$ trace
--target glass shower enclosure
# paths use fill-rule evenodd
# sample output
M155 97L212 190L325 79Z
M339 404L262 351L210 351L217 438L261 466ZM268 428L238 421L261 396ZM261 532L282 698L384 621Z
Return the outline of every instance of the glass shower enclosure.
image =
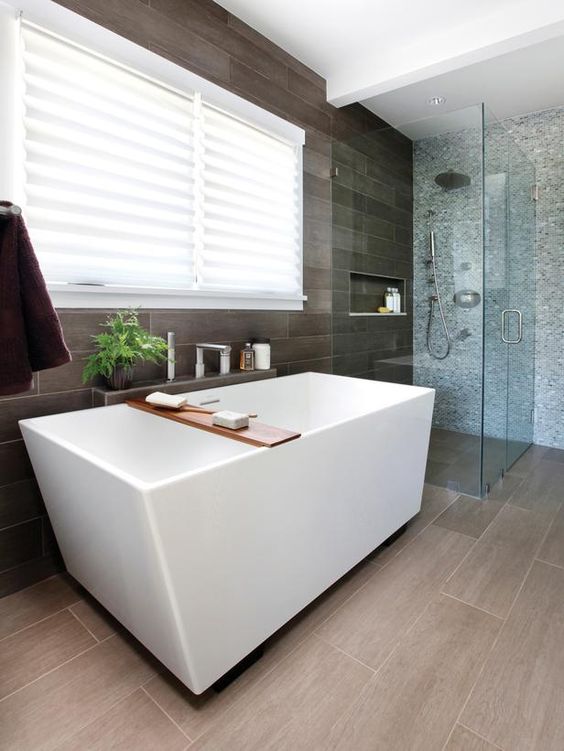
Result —
M533 441L535 310L535 168L515 142L506 123L499 123L482 104L402 126L400 130L412 140L413 174L404 161L387 165L395 185L395 199L383 189L385 166L373 162L380 158L377 146L396 136L384 130L335 143L332 156L333 180L333 343L335 371L367 378L411 382L437 390L426 481L482 498ZM407 207L413 194L413 238L399 226L390 240L383 204ZM400 289L404 303L402 319L381 317L376 311L388 286ZM376 200L381 214L377 222L369 212ZM413 341L406 340L413 320Z
M534 409L535 275L535 168L515 143L506 124L498 122L483 104L410 126L413 132L421 134L414 142L414 383L436 388L436 405L427 480L472 496L483 497L532 442ZM436 300L442 298L443 321ZM428 213L432 212L432 244ZM434 264L431 260L430 244L434 245Z

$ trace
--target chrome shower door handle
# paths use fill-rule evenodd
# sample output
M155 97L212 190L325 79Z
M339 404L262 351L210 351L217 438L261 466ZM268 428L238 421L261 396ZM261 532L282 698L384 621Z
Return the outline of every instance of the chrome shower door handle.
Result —
M517 309L504 309L501 314L501 337L503 342L509 344L516 344L522 342L523 326L523 321L522 312ZM507 314L514 313L517 315L518 325L517 339L508 339L505 334L507 327Z

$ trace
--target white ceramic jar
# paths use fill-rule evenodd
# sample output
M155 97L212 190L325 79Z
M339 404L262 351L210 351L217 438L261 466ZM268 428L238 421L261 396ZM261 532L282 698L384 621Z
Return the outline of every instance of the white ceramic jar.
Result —
M258 338L253 341L253 349L255 353L255 370L266 370L270 369L271 355L270 339L264 338Z

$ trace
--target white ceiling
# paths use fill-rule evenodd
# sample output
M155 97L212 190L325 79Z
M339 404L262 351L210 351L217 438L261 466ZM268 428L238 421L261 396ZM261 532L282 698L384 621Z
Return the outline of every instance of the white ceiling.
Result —
M414 122L438 113L453 111L484 100L497 117L502 118L564 104L564 0L491 0L355 0L219 0L220 4L327 79L328 99L338 107L358 100L384 119L413 137L418 137L421 129ZM446 103L439 108L428 106L427 99L437 95L446 97ZM430 130L428 122L420 132Z

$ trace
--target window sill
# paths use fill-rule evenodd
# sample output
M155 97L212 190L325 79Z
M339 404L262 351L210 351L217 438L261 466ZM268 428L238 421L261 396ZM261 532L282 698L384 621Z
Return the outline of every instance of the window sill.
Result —
M304 295L291 297L268 295L259 296L247 293L227 293L207 291L168 289L155 289L62 284L50 283L48 288L54 308L99 308L104 309L113 308L140 307L147 309L230 309L298 311L303 310L303 303L308 299Z

